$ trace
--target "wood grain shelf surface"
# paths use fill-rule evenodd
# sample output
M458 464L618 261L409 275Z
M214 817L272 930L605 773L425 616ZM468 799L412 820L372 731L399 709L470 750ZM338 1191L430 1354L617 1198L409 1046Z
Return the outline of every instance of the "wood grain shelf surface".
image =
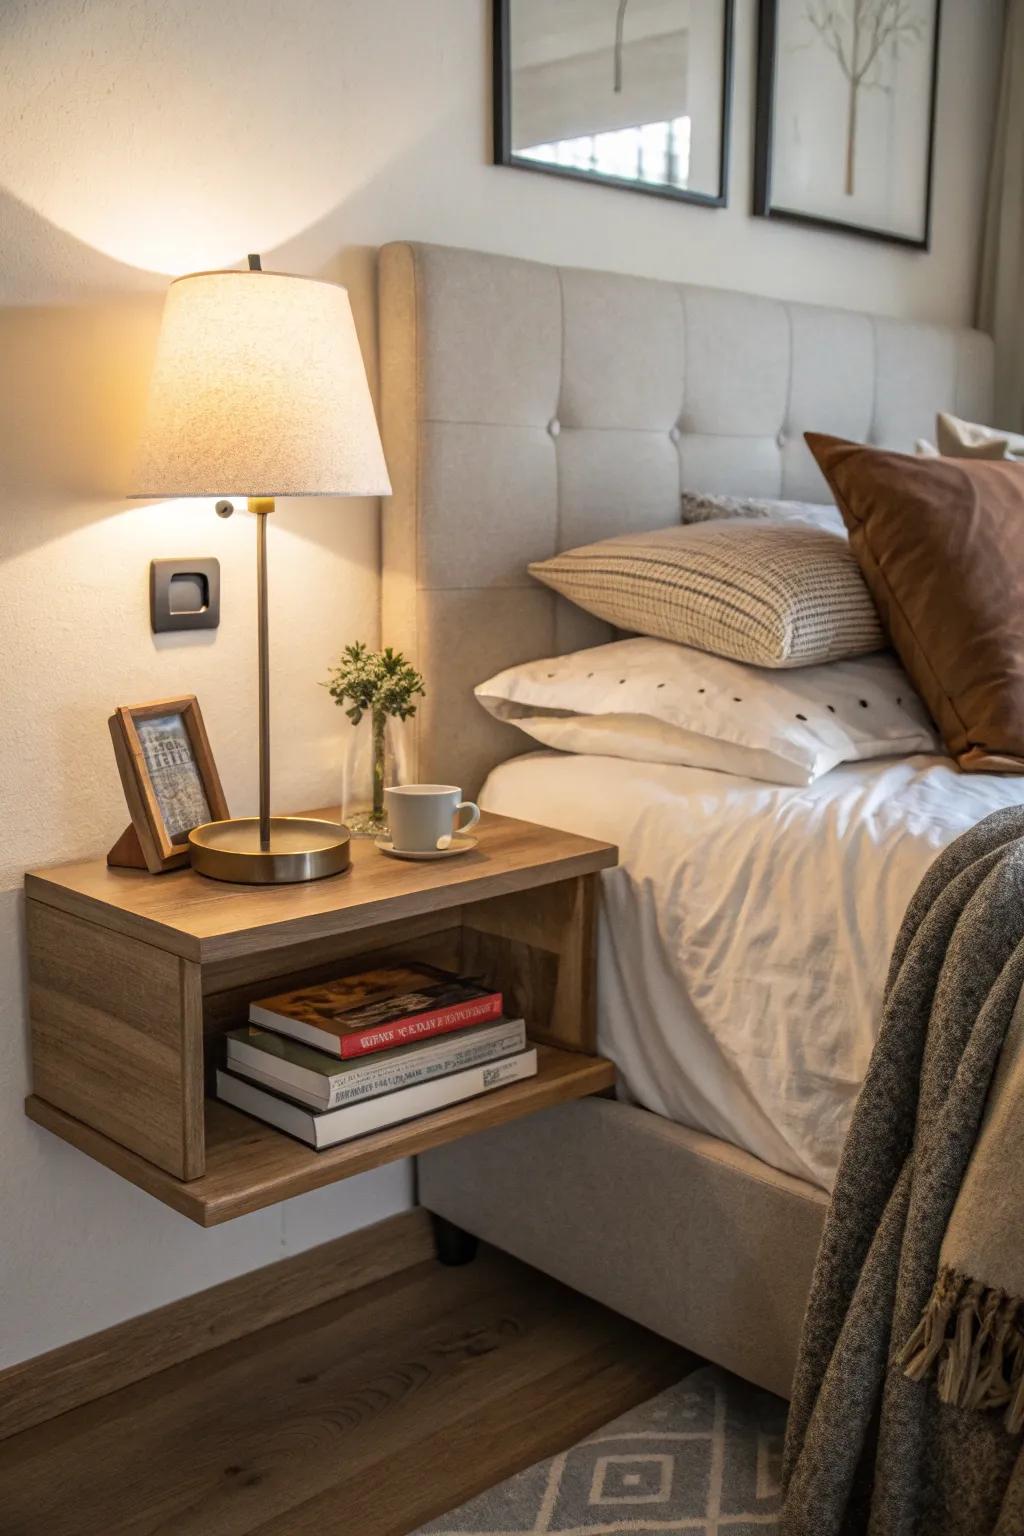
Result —
M208 1227L384 1164L561 1103L611 1089L615 1076L612 1064L601 1058L542 1045L538 1047L538 1076L320 1152L219 1102L206 1101L206 1171L201 1177L184 1182L35 1095L26 1099L26 1114L36 1122L200 1225Z
M455 859L432 862L401 861L383 856L369 840L352 840L352 868L345 874L305 884L259 888L209 880L187 869L156 876L140 871L110 868L100 859L31 872L26 877L26 896L196 962L205 963L258 954L279 947L370 928L383 921L395 921L598 872L617 863L617 850L609 844L487 813L480 819L478 848ZM330 810L306 813L330 818Z

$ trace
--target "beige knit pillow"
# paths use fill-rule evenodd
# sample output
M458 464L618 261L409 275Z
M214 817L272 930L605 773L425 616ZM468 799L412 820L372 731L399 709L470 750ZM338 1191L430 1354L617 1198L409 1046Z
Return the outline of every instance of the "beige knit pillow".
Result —
M580 607L620 629L684 644L724 657L772 668L804 666L880 650L886 643L873 603L845 537L807 524L731 519L673 527L649 533L623 536L579 547L529 566L532 575Z

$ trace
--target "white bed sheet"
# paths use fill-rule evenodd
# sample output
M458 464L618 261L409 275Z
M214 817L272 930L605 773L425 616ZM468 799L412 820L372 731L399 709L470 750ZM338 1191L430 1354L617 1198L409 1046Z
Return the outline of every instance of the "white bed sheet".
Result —
M604 873L598 960L598 1029L600 1050L616 1062L623 1096L653 1111L742 1147L775 1167L830 1189L853 1106L875 1040L890 953L908 901L937 851L994 809L1024 802L1024 777L963 776L944 758L920 756L844 765L804 789L778 787L705 770L580 755L534 753L507 761L491 773L479 802L490 810L617 843L621 865Z

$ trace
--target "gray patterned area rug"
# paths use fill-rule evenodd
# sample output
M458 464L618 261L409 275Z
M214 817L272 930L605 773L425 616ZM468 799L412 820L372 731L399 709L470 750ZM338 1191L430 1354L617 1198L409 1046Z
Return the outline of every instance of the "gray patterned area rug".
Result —
M656 1397L620 1417L568 1451L528 1469L418 1531L415 1536L599 1536L622 1532L696 1532L700 1536L774 1536L778 1528L780 1463L787 1405L781 1400L709 1365L695 1372Z

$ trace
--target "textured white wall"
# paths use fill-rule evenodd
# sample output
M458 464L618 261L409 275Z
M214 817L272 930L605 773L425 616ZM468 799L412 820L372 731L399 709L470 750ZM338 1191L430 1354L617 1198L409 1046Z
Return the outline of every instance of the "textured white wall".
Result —
M715 212L489 166L489 0L8 0L0 9L0 740L0 1354L0 1365L33 1354L400 1208L411 1197L407 1168L388 1169L204 1234L26 1121L20 1107L28 1080L19 885L25 867L103 851L126 820L105 723L112 706L186 691L198 694L233 808L254 808L253 528L244 513L222 523L207 502L137 507L121 498L167 275L264 252L270 265L347 281L374 377L373 250L386 239L411 237L957 322L969 319L1001 0L945 0L934 248L929 257L749 219L755 0L738 0L731 208ZM337 796L337 739L343 723L316 681L344 641L377 635L379 534L371 504L283 504L271 528L277 804L321 803ZM224 611L219 632L156 640L149 634L146 583L150 557L192 553L221 557Z

